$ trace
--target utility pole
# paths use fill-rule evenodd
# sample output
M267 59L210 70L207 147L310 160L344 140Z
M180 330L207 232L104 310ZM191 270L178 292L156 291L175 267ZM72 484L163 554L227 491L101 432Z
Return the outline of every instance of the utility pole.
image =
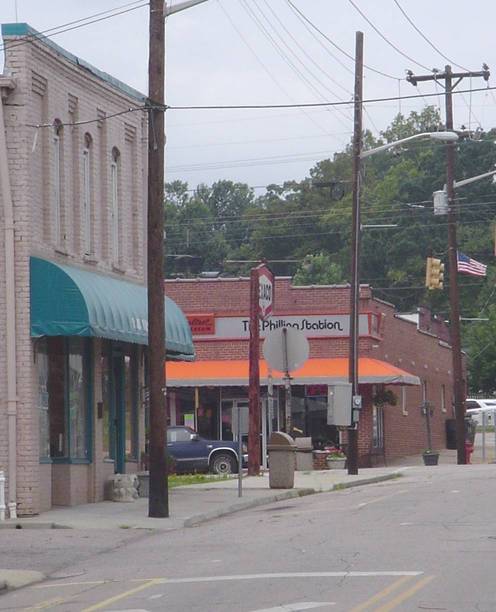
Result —
M248 475L252 476L259 475L260 471L260 387L259 364L260 352L259 341L259 267L253 267L250 273L250 323L249 358L249 422L248 445ZM242 469L240 456L239 461L239 470Z
M149 517L164 518L169 516L166 448L166 431L167 425L165 399L165 336L163 266L164 258L163 242L164 238L164 143L165 33L165 8L163 0L150 0L149 23L149 88L148 103L150 107L148 113L148 179L147 238L148 328L149 365L149 409L150 415L149 460L150 481L149 490Z
M360 217L361 207L361 168L362 136L363 65L363 33L358 31L356 35L355 67L354 106L353 166L352 218L351 255L350 319L349 354L349 381L352 386L352 395L355 399L359 394L358 376L359 350L359 307L360 285L359 271L360 257L361 225ZM355 419L355 411L352 403L351 410L352 424L348 431L348 441L347 458L348 474L353 475L358 474L358 425Z
M455 154L455 143L448 142L446 152L446 188L448 200L447 218L448 222L448 257L450 277L449 295L450 307L450 322L452 353L453 385L453 391L455 411L457 444L457 464L467 464L465 448L465 381L463 377L460 320L459 295L457 264L457 214L455 206L455 185L454 176ZM485 80L489 80L490 72L485 64L482 71L453 73L451 67L447 65L444 72L428 75L417 76L409 72L406 80L416 86L418 82L433 81L440 83L444 82L446 123L445 130L453 131L453 111L452 92L463 78L470 77L470 78L481 77Z

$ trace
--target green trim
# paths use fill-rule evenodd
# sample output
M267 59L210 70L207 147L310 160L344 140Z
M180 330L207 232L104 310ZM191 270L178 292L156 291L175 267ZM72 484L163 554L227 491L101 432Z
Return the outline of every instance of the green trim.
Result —
M53 458L49 457L40 457L39 459L39 463L42 464L52 464L53 462Z
M52 458L52 463L55 464L65 464L84 465L88 465L92 463L91 460L87 459L74 458L68 457L56 457Z
M143 105L147 99L145 95L105 72L98 69L87 62L67 51L55 43L45 35L38 32L26 23L8 23L2 25L2 35L4 39L8 37L19 37L28 36L47 46L68 61L85 73L89 72L94 76L127 96L135 99Z

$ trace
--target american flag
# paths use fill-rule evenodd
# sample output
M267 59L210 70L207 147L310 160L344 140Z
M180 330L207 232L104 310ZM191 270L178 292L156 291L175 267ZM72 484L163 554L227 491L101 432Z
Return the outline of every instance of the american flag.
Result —
M457 254L457 268L458 272L476 276L486 276L487 270L487 266L469 257L458 251Z

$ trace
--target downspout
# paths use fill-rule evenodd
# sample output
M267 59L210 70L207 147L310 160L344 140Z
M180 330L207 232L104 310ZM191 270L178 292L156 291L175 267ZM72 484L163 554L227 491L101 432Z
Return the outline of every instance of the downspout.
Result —
M15 86L14 80L3 78L0 81L0 183L4 214L5 250L5 280L6 302L6 349L7 393L8 443L8 506L10 518L17 519L17 400L16 353L15 270L14 221L13 207L8 166L8 156L5 132L5 125L3 107L3 101Z

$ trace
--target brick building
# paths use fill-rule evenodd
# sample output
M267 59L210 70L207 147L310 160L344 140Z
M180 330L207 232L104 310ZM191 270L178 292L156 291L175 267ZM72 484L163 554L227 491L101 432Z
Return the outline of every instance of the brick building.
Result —
M446 325L423 308L413 315L400 315L391 304L374 298L370 286L362 286L360 298L360 361L359 365L360 389L364 403L359 425L359 452L361 466L376 465L395 457L418 453L427 448L425 407L429 407L434 448L445 448L445 420L453 417L451 355ZM201 434L211 437L234 437L237 430L236 407L241 405L247 415L249 337L248 326L249 278L217 279L166 280L165 292L183 308L191 324L197 357L195 363L167 363L167 383L171 423L188 423L198 428ZM309 360L293 374L291 418L292 434L312 436L315 442L346 442L334 428L327 425L328 386L348 379L349 286L292 286L290 278L279 277L275 283L275 312L269 320L261 324L261 339L272 326L293 325L306 333L310 346ZM266 429L284 428L285 421L282 373L273 372L276 407L272 419L267 417ZM263 412L266 416L268 366L260 360ZM385 390L392 390L396 398L396 405L384 404ZM243 417L242 429L247 432L247 418Z
M144 397L147 330L145 255L147 124L143 95L77 58L22 23L2 25L6 67L0 79L0 233L3 252L0 261L0 337L7 339L0 344L0 467L7 475L7 499L11 515L36 513L53 505L67 505L102 500L107 479L114 472L137 471L145 443ZM182 313L171 300L167 304L167 356L173 359L193 357L190 330Z

